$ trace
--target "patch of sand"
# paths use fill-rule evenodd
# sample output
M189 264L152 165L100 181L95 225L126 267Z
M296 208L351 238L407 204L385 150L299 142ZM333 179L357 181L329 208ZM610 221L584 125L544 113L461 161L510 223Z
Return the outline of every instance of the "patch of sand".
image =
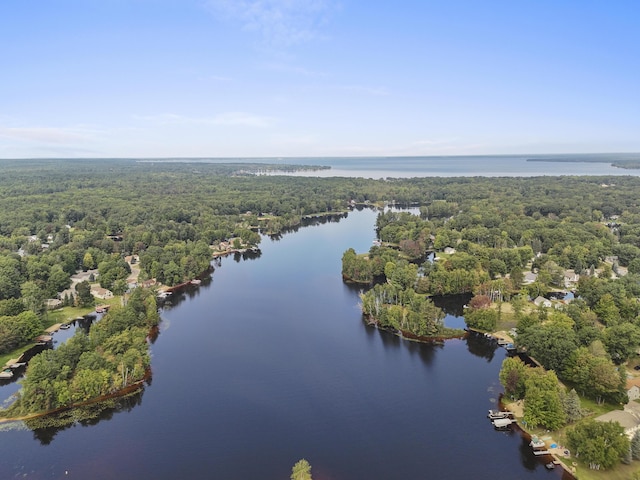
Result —
M499 332L495 332L491 335L497 339L501 339L507 342L512 343L513 343L513 340L509 333L505 331L497 331Z
M507 403L504 405L506 409L512 412L516 417L521 418L523 417L524 404L523 400L519 400L511 403Z

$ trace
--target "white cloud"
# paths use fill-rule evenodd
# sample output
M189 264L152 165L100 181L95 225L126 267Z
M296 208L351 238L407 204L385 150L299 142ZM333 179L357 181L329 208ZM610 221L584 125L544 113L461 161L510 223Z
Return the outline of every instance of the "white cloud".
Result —
M239 22L245 30L258 32L267 43L287 46L307 42L320 36L320 29L326 21L328 16L337 6L335 0L209 0L208 5L216 15Z

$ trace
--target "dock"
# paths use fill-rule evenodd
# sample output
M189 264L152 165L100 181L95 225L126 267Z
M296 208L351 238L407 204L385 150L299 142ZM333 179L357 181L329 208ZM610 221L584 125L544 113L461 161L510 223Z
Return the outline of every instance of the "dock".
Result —
M534 455L538 456L543 455L550 455L553 453L548 450L535 450L533 451Z

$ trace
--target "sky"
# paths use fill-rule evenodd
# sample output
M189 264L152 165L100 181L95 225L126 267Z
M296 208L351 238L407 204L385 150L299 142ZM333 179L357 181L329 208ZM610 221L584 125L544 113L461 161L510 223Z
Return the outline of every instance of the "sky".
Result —
M397 2L367 0L1 0L0 5L0 158L67 157L242 157L393 156L556 153L640 152L640 3L636 0L409 0Z

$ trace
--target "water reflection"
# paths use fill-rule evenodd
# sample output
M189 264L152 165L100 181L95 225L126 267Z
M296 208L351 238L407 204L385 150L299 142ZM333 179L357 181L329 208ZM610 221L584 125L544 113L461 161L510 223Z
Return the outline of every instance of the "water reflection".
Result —
M459 294L457 295L437 296L433 296L432 300L435 305L443 310L445 314L458 318L464 316L464 306L467 305L472 297L472 294Z
M129 412L135 407L141 405L144 392L144 387L138 391L126 396L114 398L100 402L71 409L62 412L24 421L25 426L33 432L34 439L38 440L43 445L49 445L54 439L59 432L66 430L78 424L82 426L92 426L103 420L110 420L116 413L123 412Z
M468 333L465 340L469 352L474 355L486 359L488 363L493 360L496 350L499 348L496 342L492 339L488 338L481 334L473 333Z

